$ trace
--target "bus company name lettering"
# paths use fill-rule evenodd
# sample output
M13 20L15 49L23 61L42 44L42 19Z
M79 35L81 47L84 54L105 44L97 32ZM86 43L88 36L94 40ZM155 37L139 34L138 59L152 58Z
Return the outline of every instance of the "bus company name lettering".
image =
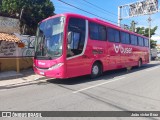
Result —
M120 53L118 52L126 54L131 54L132 52L132 48L127 47L123 47L123 46L119 44L119 45L114 44L113 47L114 45L114 49L116 53Z
M39 65L44 65L46 64L42 62L38 62Z

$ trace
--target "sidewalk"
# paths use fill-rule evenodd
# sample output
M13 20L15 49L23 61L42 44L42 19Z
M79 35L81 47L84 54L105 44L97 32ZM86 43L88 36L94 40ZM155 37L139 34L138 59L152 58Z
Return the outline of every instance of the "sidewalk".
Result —
M0 72L0 87L5 86L5 87L12 86L23 85L27 84L36 83L39 81L45 81L50 79L52 78L46 78L46 77L35 74L33 70L31 69L27 69L29 70L24 70L19 73L15 72L17 71ZM152 61L148 64L153 64L160 65L160 61Z
M17 71L13 71L1 72L0 75L0 86L10 86L23 84L27 83L26 84L31 82L35 82L37 80L45 80L46 78L42 76L35 74L33 70L31 69L27 69L29 70L24 70L19 73L15 72Z

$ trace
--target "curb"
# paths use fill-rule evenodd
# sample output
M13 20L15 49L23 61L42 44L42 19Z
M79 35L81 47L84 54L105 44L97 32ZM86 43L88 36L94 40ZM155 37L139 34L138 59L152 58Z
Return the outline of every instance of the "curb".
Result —
M12 79L14 79L24 76L22 73L18 73L14 71L10 71L8 72L4 72L0 73L0 81Z
M36 79L32 80L23 81L11 84L3 85L1 86L0 84L0 87L12 87L24 85L32 84L42 81L46 80L46 77L43 77L38 79L34 80Z

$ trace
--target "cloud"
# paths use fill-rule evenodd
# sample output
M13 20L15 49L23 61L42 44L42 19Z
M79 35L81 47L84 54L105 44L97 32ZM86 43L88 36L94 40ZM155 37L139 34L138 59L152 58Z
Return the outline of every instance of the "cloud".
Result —
M151 37L153 38L151 39L156 40L160 40L160 36L157 36L155 35Z
M156 42L157 40L157 44L160 44L160 36L154 35L154 37L153 35L151 39L155 40Z

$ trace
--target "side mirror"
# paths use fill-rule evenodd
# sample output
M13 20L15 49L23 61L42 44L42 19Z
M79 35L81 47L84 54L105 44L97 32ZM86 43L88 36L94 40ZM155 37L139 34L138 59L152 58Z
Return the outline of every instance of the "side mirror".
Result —
M72 36L73 32L69 31L71 32L68 32L68 44L71 44L72 40Z

